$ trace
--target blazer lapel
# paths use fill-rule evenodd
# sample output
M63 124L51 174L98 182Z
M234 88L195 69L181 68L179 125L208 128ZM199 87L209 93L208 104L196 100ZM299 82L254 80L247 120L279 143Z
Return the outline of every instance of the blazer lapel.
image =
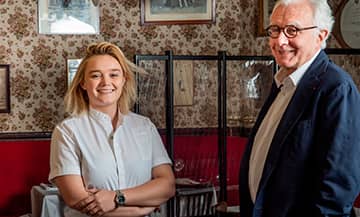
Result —
M323 72L326 67L329 60L323 50L317 57L305 73L303 77L298 84L295 92L281 120L273 138L267 157L264 168L261 180L259 185L258 198L262 198L261 195L268 180L276 165L280 155L282 146L284 142L291 132L294 127L298 122L300 118L304 111L310 103L312 99L312 95L316 93L318 88L320 84L320 80L318 79L318 75Z

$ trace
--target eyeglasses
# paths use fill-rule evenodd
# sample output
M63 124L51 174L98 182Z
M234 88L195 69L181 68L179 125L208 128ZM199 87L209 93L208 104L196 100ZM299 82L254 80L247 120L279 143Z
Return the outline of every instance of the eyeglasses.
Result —
M282 28L276 25L270 25L270 26L266 28L267 35L272 38L278 38L281 32L282 31L285 35L288 38L292 38L296 37L298 32L311 29L317 28L317 26L306 27L304 28L299 28L293 25L286 25L286 26Z

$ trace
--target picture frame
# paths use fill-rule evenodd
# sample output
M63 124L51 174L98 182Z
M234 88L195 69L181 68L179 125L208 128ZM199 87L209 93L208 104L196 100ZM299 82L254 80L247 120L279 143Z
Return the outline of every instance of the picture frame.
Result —
M174 63L173 75L174 77L173 85L174 89L174 106L189 106L193 105L194 85L193 77L194 69L193 61L185 60L175 60Z
M100 17L99 0L86 1L88 0L74 0L70 1L56 0L38 0L38 30L40 34L100 34Z
M266 31L265 29L269 26L270 20L270 16L273 8L276 2L276 0L258 0L259 12L259 19L257 31L257 36L267 36Z
M10 113L10 80L9 76L10 70L10 65L6 64L0 64L0 113Z
M339 43L342 48L360 48L360 28L359 24L360 20L360 13L359 15L360 7L360 0L342 0L340 3L338 8L335 13L335 22L333 32L333 34Z
M83 59L67 59L67 73L66 78L67 84L66 84L68 89L69 88L72 81L77 71L77 69L80 64L82 60Z
M182 1L176 0L156 1L152 0L140 0L141 14L141 25L160 25L183 24L211 24L216 22L215 14L215 10L216 4L215 0L180 0Z

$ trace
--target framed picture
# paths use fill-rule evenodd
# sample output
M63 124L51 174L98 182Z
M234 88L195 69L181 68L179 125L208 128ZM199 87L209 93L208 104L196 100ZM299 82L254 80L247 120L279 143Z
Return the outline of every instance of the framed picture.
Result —
M265 29L269 26L270 20L270 16L273 8L276 2L276 0L258 0L259 10L259 21L258 25L257 34L259 36L266 36L266 32Z
M99 34L100 25L99 10L99 0L70 0L38 0L38 26L40 34Z
M0 65L0 113L10 113L10 82L9 78L10 66L8 65Z
M342 0L340 4L338 9L335 14L335 23L333 32L335 37L339 43L343 48L360 48L360 12L359 14L360 8L360 0Z
M69 87L77 71L77 69L82 60L83 59L67 59L67 87Z
M193 105L193 95L194 89L193 78L194 68L193 63L192 61L184 60L175 60L174 63L173 75L174 77L174 106L188 106Z
M179 24L204 24L215 23L215 0L141 0L141 24L143 25L156 24L160 25Z

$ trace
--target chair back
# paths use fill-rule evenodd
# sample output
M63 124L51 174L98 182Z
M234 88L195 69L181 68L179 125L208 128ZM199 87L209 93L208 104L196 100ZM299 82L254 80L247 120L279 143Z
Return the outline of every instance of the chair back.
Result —
M212 187L194 188L190 188L178 189L175 198L175 203L176 217L204 216L214 214L214 200L216 203L216 196L214 195L215 189L211 186Z

